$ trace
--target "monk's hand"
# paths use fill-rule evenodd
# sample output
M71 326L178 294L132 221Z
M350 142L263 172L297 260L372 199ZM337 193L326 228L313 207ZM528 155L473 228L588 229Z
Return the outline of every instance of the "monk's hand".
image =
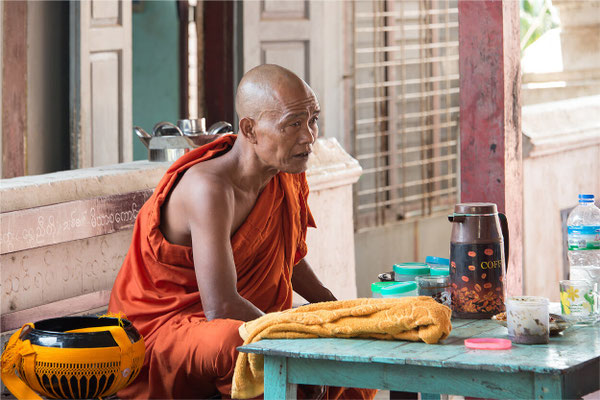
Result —
M324 399L327 391L327 386L311 385L299 385L299 386L303 393L305 399L309 399L320 400Z

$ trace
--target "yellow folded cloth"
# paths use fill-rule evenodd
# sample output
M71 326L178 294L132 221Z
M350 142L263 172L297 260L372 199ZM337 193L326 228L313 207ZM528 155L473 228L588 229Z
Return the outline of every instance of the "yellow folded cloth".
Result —
M446 338L451 333L451 309L438 303L432 297L416 297L372 299L368 298L328 302L316 303L280 312L267 314L255 320L247 322L239 328L240 335L244 341L244 345L266 339L317 338L371 338L391 340L395 339L413 341L421 340L430 345ZM232 384L232 398L243 399L256 397L264 393L263 378L263 355L240 353L236 362Z

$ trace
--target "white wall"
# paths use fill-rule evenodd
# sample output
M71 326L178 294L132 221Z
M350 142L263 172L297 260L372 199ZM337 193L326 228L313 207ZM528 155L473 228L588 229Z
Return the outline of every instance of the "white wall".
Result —
M565 274L568 270L564 263L565 242L561 217L561 211L578 205L578 194L583 193L595 194L596 198L600 197L600 117L600 96L592 96L575 99L566 100L523 107L522 113L524 138L523 176L524 197L523 201L524 213L524 253L523 257L524 294L548 297L552 301L559 301L558 281L565 278Z
M394 263L405 262L424 262L427 256L435 256L449 258L450 244L451 223L447 221L447 215L438 215L411 222L405 222L398 225L379 228L355 234L356 278L358 297L371 297L370 284L376 282L379 273L391 271Z

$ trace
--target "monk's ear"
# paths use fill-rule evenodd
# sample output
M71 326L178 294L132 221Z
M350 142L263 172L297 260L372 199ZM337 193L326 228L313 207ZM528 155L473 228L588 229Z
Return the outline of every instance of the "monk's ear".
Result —
M239 133L243 135L250 143L256 144L256 123L252 118L245 117L240 120L239 125Z

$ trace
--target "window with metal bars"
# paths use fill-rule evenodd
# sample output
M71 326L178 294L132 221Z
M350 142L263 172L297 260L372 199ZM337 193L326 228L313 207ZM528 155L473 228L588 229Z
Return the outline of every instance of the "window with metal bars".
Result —
M448 211L457 200L458 166L459 77L458 72L458 17L457 0L360 0L352 2L353 48L352 54L353 80L352 100L353 108L353 155L363 167L363 174L354 189L355 227L358 232L406 220Z

